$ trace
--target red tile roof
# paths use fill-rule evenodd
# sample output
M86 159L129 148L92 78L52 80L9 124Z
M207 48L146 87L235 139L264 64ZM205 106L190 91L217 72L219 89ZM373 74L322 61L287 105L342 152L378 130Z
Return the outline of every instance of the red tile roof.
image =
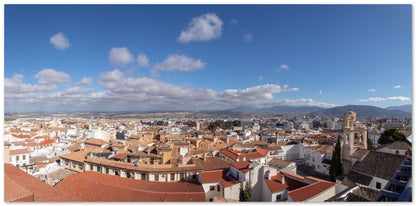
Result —
M308 176L309 177L304 177L291 173L280 171L277 175L273 176L270 180L266 178L264 179L268 187L272 193L279 192L279 191L288 190L288 194L294 201L298 202L307 200L317 195L334 186L337 183L327 181L320 179ZM309 179L315 181L311 184L306 183L301 180ZM282 184L282 175L285 179L285 184Z
M80 198L86 201L118 202L139 201L201 201L205 201L205 194L201 185L192 183L182 182L169 183L163 182L157 182L131 179L88 171L83 173L75 174L69 176L55 186L59 190L63 191L69 194Z
M224 177L220 182L220 184L224 187L222 188L226 188L234 185L240 183L238 182L231 176L226 176L228 177Z
M213 183L218 182L222 179L223 175L223 170L216 170L212 171L202 171L201 173L201 177L202 183Z
M53 143L56 142L52 139L46 139L39 143L40 146L48 145Z
M103 146L101 145L109 144L109 142L99 139L87 139L89 140L85 140L84 143L87 144L94 145L98 145Z
M251 170L249 167L250 163L249 161L246 161L242 162L237 162L231 163L231 167L232 166L237 169L244 173L246 173Z
M261 148L257 147L255 152L241 151L235 150L230 147L228 147L220 150L219 152L223 155L234 161L237 161L237 156L239 160L242 161L244 157L245 157L247 161L251 159L252 160L258 159L266 157L269 151Z
M271 177L271 179L270 180L266 178L264 179L267 185L271 192L272 193L273 193L286 190L287 186L287 184L282 184L281 179L282 174L280 173L279 173L275 176Z
M51 202L74 201L79 201L78 198L57 190L51 186L32 176L26 173L20 169L10 164L4 164L5 180L8 181L12 181L16 183L9 184L5 184L5 197L13 198L17 197L15 192L18 192L27 196L29 194L28 192L32 193L34 198L31 200L37 202ZM30 198L25 198L25 201L31 201Z
M9 150L9 154L12 155L17 155L30 153L29 152L27 148L23 148L25 149L21 149Z
M294 201L299 202L304 201L313 197L336 185L336 183L322 180L303 187L291 191L287 193L293 200ZM334 194L335 196L335 191Z
M4 181L5 192L4 201L7 202L19 201L20 200L29 198L33 202L34 194L19 184L9 177L7 176L5 176Z

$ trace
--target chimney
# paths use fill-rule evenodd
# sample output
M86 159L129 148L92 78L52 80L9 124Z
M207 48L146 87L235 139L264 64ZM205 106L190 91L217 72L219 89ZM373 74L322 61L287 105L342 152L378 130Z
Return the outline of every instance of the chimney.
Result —
M246 161L246 157L244 155L243 157L243 161Z
M239 157L237 155L236 162L239 162Z
M285 177L281 172L281 180L282 184L285 184Z
M204 153L203 158L204 162L206 162L207 158L207 153Z

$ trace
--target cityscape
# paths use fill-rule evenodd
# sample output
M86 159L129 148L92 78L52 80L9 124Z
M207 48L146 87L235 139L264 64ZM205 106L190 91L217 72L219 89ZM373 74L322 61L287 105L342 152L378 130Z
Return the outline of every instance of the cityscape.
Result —
M5 10L4 113L3 127L4 149L4 202L225 202L320 202L324 203L357 202L412 202L412 5L116 5L6 5Z

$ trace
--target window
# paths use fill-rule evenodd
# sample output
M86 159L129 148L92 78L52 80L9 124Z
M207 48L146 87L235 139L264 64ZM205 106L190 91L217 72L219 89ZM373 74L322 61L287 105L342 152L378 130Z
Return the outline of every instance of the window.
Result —
M101 166L97 166L97 172L101 172Z
M217 185L217 190L219 193L220 189L220 185Z
M127 178L131 178L131 176L129 172L127 172L126 175Z
M23 160L26 160L26 155L23 155Z
M109 168L106 168L106 174L109 174Z
M182 180L184 177L184 173L180 173L180 179Z
M120 176L119 171L115 171L114 173L116 176Z
M155 176L154 180L155 178L155 181L159 181L159 175L157 174L153 176Z
M69 164L68 161L64 161L66 166L70 165Z
M215 186L210 186L210 191L214 191L215 190Z
M147 178L146 174L141 174L141 180L147 180Z
M90 170L93 170L93 165L91 163L90 168Z
M81 170L83 170L83 165L78 165L78 168Z
M16 156L16 161L19 161L19 156Z
M281 194L277 194L276 197L276 201L280 201L281 199Z
M380 182L376 182L376 187L377 189L381 189L381 183Z
M396 151L396 155L399 155L399 151L397 149Z
M170 176L171 176L170 180L175 180L175 174L171 174Z

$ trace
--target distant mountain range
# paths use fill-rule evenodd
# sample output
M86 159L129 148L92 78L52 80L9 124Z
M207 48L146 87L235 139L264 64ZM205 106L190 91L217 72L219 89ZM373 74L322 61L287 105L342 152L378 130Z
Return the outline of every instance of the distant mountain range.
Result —
M379 107L362 105L347 105L345 106L340 106L322 110L310 113L307 115L317 115L323 117L339 117L339 118L343 117L343 113L350 111L357 113L357 119L372 118L391 118L392 116L396 117L405 118L411 118L412 114L411 113L395 109L396 110L384 109Z
M267 115L303 115L307 116L314 115L324 117L335 117L342 118L344 112L353 111L357 113L357 119L372 118L391 118L392 116L402 118L411 118L412 114L411 105L396 106L384 108L362 105L351 105L329 108L325 108L313 106L294 106L282 105L280 106L275 106L267 108L243 107L238 107L233 109L227 110L192 111L148 112L79 112L81 113L74 112L62 113L62 115L89 116L91 115L96 116L124 117L143 116L156 116L161 117L169 115L189 117L216 117L221 118L252 115L252 114ZM13 119L25 116L28 117L36 117L40 115L51 115L52 113L23 114L5 113L5 119Z
M393 106L385 108L388 110L398 110L410 113L412 113L412 106L411 104L407 104L408 105L397 106Z

